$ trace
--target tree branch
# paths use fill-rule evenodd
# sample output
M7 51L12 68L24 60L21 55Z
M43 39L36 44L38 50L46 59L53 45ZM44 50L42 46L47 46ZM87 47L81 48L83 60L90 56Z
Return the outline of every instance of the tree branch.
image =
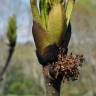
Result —
M5 72L6 72L9 65L14 51L14 47L10 47L9 50L8 57L4 66L0 74L0 81L3 80L3 76Z

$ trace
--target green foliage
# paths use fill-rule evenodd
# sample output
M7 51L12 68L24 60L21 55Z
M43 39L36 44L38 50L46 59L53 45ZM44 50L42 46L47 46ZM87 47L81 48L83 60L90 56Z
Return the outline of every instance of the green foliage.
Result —
M66 23L68 27L70 20L73 8L75 1L76 0L68 0L67 4L66 5L66 16L67 22Z
M47 27L49 18L48 20L48 18L51 13L49 12L52 10L54 10L54 6L56 6L57 4L57 8L59 4L60 6L61 4L62 8L64 7L64 10L62 12L62 14L65 13L66 10L66 16L63 16L63 17L68 19L69 22L71 14L73 7L73 6L75 2L75 0L68 0L68 2L66 3L62 0L39 0L39 10L37 7L37 1L35 0L30 0L31 8L33 14L33 18L34 20L34 17L37 22L40 21L39 23L42 22L41 24L43 25L41 25L45 30ZM38 19L39 17L39 21ZM61 22L60 20L59 22Z
M59 3L58 5L54 5L52 9L49 14L48 21L47 29L48 31L48 35L49 33L51 38L52 37L53 38L53 42L56 42L56 44L59 44L61 39L61 36L64 35L65 35L66 25L66 20L64 8L61 9L61 5Z
M41 25L41 20L39 14L39 12L37 6L36 0L30 0L31 9L33 13L32 16L33 14L33 20L37 20L39 24L40 23Z
M7 35L10 45L15 45L16 41L16 27L17 29L16 24L16 16L14 15L12 16L10 16L8 20L8 26L7 31Z

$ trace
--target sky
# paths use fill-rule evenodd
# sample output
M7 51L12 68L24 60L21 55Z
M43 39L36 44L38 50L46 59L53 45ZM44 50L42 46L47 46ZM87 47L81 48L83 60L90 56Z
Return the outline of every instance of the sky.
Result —
M0 0L0 37L1 39L4 35L5 36L7 29L7 27L8 17L14 14L16 15L17 19L17 41L22 43L23 42L31 41L34 42L32 35L32 14L30 8L29 0Z
M22 0L22 1L25 6L29 6L30 0Z

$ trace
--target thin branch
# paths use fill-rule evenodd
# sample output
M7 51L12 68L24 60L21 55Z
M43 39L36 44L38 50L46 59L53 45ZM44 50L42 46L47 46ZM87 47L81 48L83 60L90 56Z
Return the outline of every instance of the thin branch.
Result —
M10 47L9 50L8 57L4 66L0 74L0 81L3 80L3 76L4 74L7 70L9 65L12 58L12 56L14 52L14 47Z
M4 66L0 74L0 80L3 80L3 76L7 69L10 63L14 50L16 44L16 40L17 36L16 31L17 26L16 25L16 16L14 15L12 16L10 16L8 20L8 24L7 33L7 37L9 41L9 45L8 43L9 47L9 50L8 57Z

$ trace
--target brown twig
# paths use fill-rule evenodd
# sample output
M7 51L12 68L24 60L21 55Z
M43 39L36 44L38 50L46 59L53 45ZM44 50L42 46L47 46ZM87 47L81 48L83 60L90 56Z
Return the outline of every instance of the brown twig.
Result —
M9 44L9 48L8 57L4 66L2 70L1 69L0 77L0 81L4 80L3 79L3 76L7 69L9 65L14 51L15 45L14 46L10 46Z

